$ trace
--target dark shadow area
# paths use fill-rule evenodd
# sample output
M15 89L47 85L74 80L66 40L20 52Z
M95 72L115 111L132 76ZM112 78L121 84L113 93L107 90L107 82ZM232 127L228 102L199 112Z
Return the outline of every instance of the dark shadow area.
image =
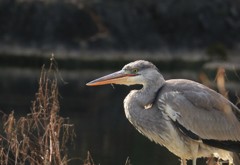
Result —
M148 1L88 1L77 1L73 2L63 1L23 1L14 0L10 1L0 1L0 41L8 44L15 43L40 47L42 46L49 47L57 45L64 45L64 47L73 48L108 49L114 49L123 50L127 49L158 50L164 48L172 48L176 49L189 48L206 48L211 45L221 44L228 48L232 48L239 42L240 36L239 32L240 28L239 15L240 6L238 1L228 1L220 0L209 1L205 0L201 2L197 0L179 1L172 0L168 1L163 0L159 1L152 0Z

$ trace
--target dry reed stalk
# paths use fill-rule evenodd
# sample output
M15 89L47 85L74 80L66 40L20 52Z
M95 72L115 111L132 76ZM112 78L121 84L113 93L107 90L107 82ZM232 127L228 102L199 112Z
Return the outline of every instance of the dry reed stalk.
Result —
M131 165L130 158L128 156L127 159L125 163L125 165Z
M213 86L212 82L211 82L206 74L207 73L201 72L199 75L199 79L202 84L210 88L213 88Z
M225 73L225 69L221 67L219 69L218 67L216 78L217 86L219 93L223 95L224 97L228 99L228 92L225 87L225 78L226 74Z
M21 117L17 120L14 116L13 112L8 115L4 115L3 120L3 127L4 134L0 136L0 165L7 165L11 164L20 165L28 164L33 165L65 165L69 162L68 157L66 150L66 145L75 135L72 124L69 124L69 120L59 116L59 111L60 109L58 99L59 95L58 92L57 79L54 73L55 73L56 69L53 69L53 64L54 60L52 58L50 68L46 71L43 67L39 81L39 88L36 94L36 98L32 104L31 113L27 114L25 117Z
M87 153L87 157L84 161L84 164L82 165L95 165L91 155L89 151Z

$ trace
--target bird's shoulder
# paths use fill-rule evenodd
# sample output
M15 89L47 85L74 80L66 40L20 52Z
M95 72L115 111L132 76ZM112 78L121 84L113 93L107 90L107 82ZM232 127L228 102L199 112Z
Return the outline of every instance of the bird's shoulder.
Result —
M176 97L175 100L176 102L178 97L179 101L181 97L196 107L203 108L201 109L208 110L222 110L225 104L226 105L227 105L234 109L239 109L234 105L227 99L217 92L211 89L204 85L194 81L185 79L173 79L171 80L167 80L163 87L162 91L160 92L158 97L168 99L166 98Z
M169 89L174 90L179 92L190 91L194 91L198 92L202 91L203 93L203 91L208 92L213 92L213 90L207 87L202 84L198 83L198 82L186 79L169 79L171 80L166 80L165 85L164 83L164 88L167 89Z

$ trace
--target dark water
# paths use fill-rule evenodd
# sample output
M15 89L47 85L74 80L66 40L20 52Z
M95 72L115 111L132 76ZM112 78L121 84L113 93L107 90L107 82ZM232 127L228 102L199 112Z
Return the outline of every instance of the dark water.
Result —
M153 165L157 164L166 165L179 164L178 158L164 148L150 141L135 130L131 124L126 119L123 109L123 99L133 87L119 86L111 86L89 87L85 86L86 82L113 71L104 71L86 70L84 71L59 71L66 84L59 80L59 89L61 97L59 98L61 110L60 109L60 114L65 117L69 117L71 122L75 125L76 138L74 141L75 146L69 146L70 150L69 158L74 158L70 163L71 165L80 164L86 157L89 150L96 164L107 165L124 165L127 158L129 157L133 165ZM0 72L0 109L8 114L12 110L14 110L16 115L19 116L25 115L30 112L31 101L34 99L38 86L38 82L40 70L35 70L12 68L2 68ZM195 74L197 78L197 73L183 74L179 70L179 73L174 73L180 77L193 78L195 76L188 76ZM165 73L164 75L169 78L174 75Z

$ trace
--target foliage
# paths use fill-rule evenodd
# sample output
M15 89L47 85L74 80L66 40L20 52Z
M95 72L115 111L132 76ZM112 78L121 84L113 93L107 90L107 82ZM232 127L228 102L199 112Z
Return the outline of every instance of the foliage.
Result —
M21 117L18 119L14 116L14 112L8 115L3 115L3 133L0 140L0 164L2 165L17 164L21 165L25 164L48 165L54 164L63 165L67 164L69 160L67 152L67 143L71 142L75 135L72 124L69 124L69 120L64 118L59 115L60 108L58 98L59 97L58 92L57 79L54 75L52 71L53 63L51 63L49 71L46 71L43 66L39 82L39 88L36 94L36 98L32 105L31 112L25 116Z

